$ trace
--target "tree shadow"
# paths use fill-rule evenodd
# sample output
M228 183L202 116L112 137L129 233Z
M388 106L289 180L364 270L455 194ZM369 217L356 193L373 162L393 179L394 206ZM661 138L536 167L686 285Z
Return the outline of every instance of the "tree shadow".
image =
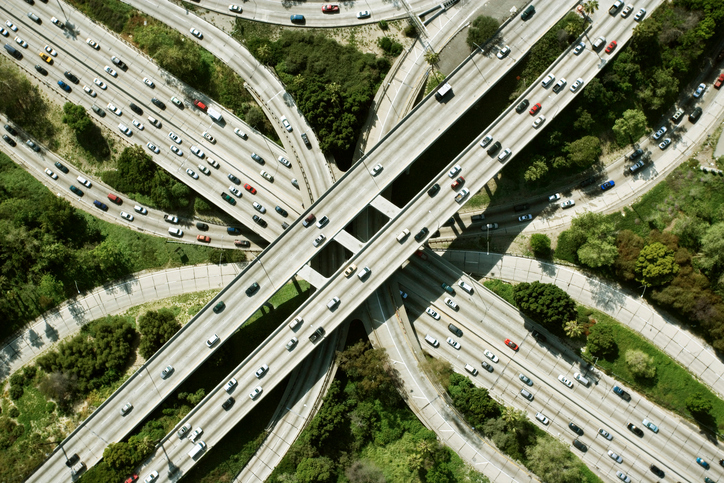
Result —
M102 132L99 126L95 124L91 124L83 133L76 134L76 138L82 148L88 152L93 157L95 161L100 162L107 161L110 157L111 152L107 141L103 136Z

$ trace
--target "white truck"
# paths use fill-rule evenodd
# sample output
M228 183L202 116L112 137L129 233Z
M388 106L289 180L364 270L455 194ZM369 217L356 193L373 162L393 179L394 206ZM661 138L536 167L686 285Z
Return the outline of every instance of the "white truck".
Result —
M208 115L216 122L219 123L223 121L223 118L221 113L210 107L209 107L207 111Z
M447 82L441 86L435 94L436 99L440 102L441 102L446 95L452 90L452 86L448 83Z
M199 441L192 449L188 454L188 456L192 459L196 459L196 458L206 447L206 445L204 441Z

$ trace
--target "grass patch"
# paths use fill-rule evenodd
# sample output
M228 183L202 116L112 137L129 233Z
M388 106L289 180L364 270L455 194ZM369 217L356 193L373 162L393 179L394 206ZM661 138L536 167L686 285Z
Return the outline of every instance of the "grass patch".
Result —
M498 279L493 279L491 280L487 280L482 283L487 288L492 291L497 295L505 300L512 305L516 306L513 296L514 288L512 284Z

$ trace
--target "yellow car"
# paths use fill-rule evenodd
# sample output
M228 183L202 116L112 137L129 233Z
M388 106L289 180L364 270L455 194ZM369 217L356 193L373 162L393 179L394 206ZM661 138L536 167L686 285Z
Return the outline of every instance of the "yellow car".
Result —
M53 63L53 59L48 54L40 52L39 55L43 60L49 64L51 64Z

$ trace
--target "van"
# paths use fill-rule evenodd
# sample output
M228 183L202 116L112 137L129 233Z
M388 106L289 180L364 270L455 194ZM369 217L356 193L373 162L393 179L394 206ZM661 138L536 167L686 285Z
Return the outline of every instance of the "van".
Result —
M96 207L104 211L106 211L108 210L108 206L105 204L97 200L96 200L93 202Z
M606 38L601 36L593 42L592 46L593 50L597 51L601 49L606 42Z
M204 441L199 441L192 449L188 454L188 455L191 459L195 459L201 452L203 452L206 447L206 445Z
M448 83L447 82L441 86L437 91L435 94L435 96L438 101L442 101L443 98L452 90L452 86Z
M465 370L474 376L477 376L478 372L478 370L469 364L466 364L465 366Z
M580 383L587 387L589 386L590 382L589 380L579 373L577 372L575 373L574 374L574 379L575 379Z
M533 5L529 5L523 12L521 15L521 19L526 22L535 12L535 8Z
M532 394L525 389L521 389L520 394L524 397L530 401L533 401L534 397Z
M122 204L122 199L116 195L112 193L109 193L107 197L108 197L108 199L118 205Z
M473 294L473 287L465 282L464 281L460 281L458 284L460 288L461 288L469 294Z
M303 323L303 318L299 316L293 320L293 321L288 324L289 329L293 330L293 331L297 329L299 325Z
M340 299L337 297L333 297L327 304L327 308L330 310L334 310L339 304L340 303Z
M167 229L170 235L179 237L183 236L183 231L180 229L175 227L171 227Z
M36 14L30 12L26 14L28 15L27 16L36 23L40 25L42 23L40 19Z
M80 176L77 177L78 182L89 188L93 187L92 186L91 182Z
M119 123L118 127L120 131L128 136L132 135L132 131L125 125L121 123Z
M408 229L404 229L396 238L397 241L401 243L408 237L410 233Z
M434 347L438 347L439 345L439 341L430 335L428 333L425 337L425 341Z
M5 48L8 52L8 53L14 57L19 60L23 58L23 55L13 47L9 44L5 44Z

